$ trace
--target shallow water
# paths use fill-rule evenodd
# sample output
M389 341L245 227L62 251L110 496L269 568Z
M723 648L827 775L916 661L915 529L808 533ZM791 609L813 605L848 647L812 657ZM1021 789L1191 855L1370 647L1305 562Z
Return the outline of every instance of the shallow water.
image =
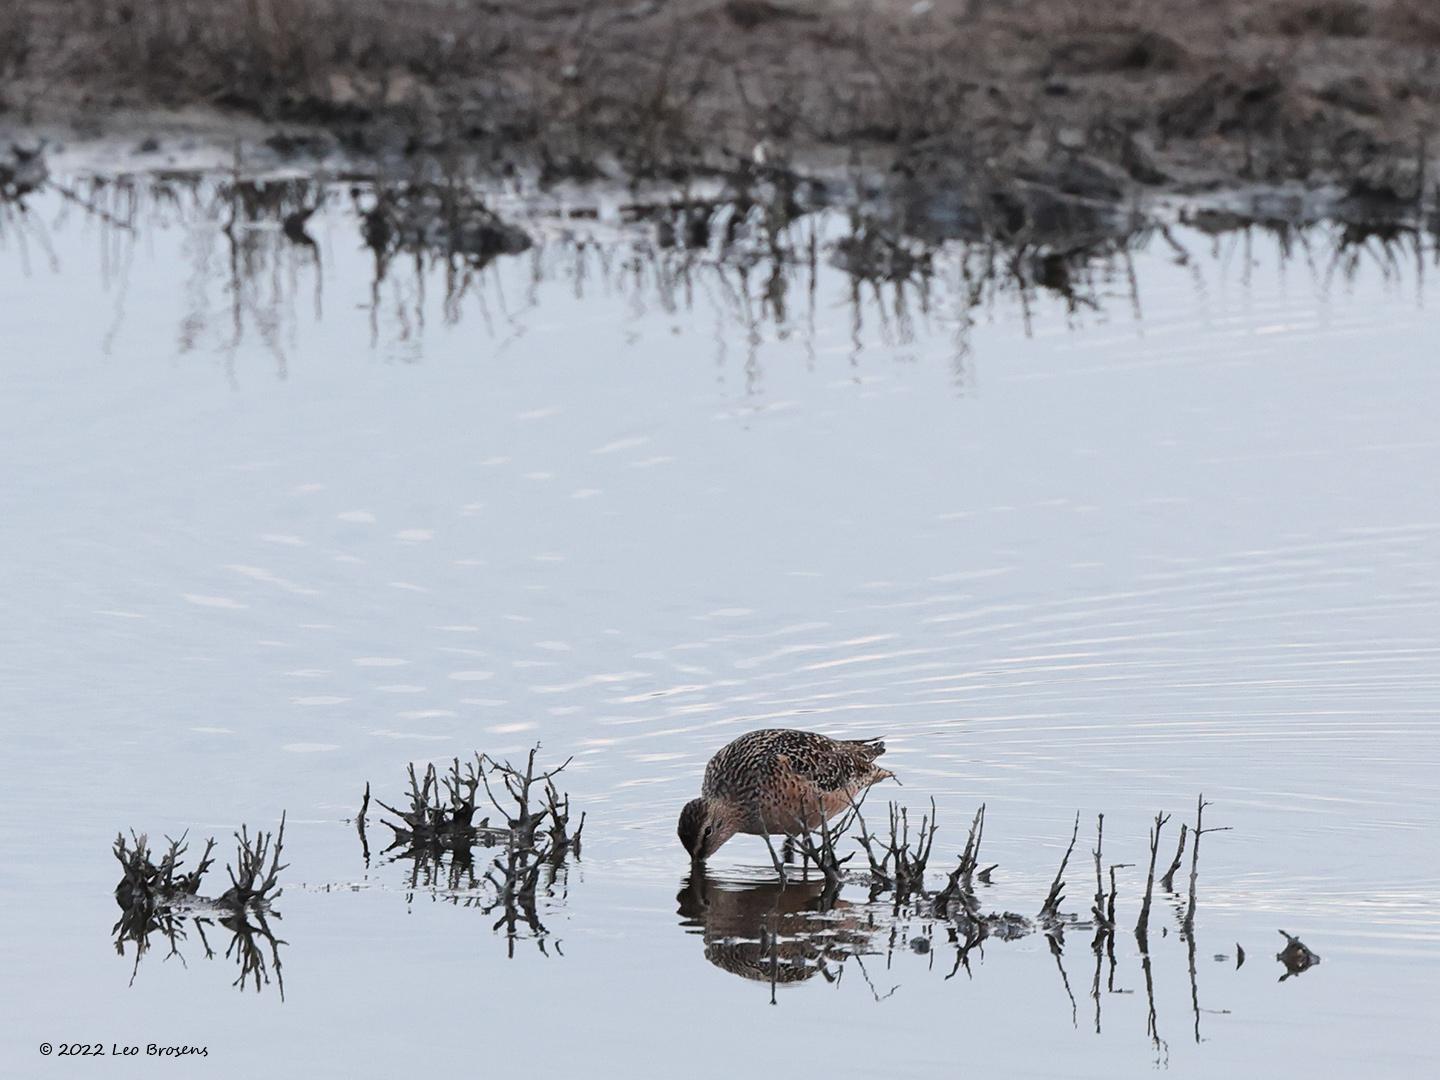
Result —
M1186 227L1141 239L1127 256L1091 264L1077 297L975 282L973 265L942 251L929 286L858 283L825 261L775 274L762 256L677 258L602 203L598 218L533 217L537 247L468 275L398 257L378 282L347 196L335 194L296 244L274 223L233 226L209 184L161 193L145 185L105 195L107 221L52 187L0 218L3 472L3 980L5 1075L242 1075L379 1076L437 1067L716 1076L806 1056L836 1075L1140 1075L1423 1075L1437 1062L1440 854L1440 467L1430 254L1405 262L1374 245L1339 252L1339 230L1207 236ZM789 725L885 738L904 787L877 792L940 813L936 863L948 870L976 805L987 804L985 907L1034 915L1081 812L1066 911L1089 913L1094 814L1105 813L1106 862L1140 863L1154 813L1172 811L1161 860L1201 791L1212 802L1201 864L1193 972L1171 899L1158 900L1151 930L1154 1036L1140 955L1128 931L1116 936L1114 969L1076 928L1057 957L1042 934L985 943L959 971L942 923L888 915L852 886L829 918L795 914L790 929L841 947L774 992L756 939L773 905L765 847L740 837L717 857L703 907L672 828L710 753L744 729ZM364 785L397 800L408 761L520 752L538 740L555 759L575 754L564 785L587 815L583 860L562 874L542 912L548 936L510 941L447 890L411 889L405 863L365 862L351 824ZM278 907L284 982L237 994L225 942L115 955L116 831L227 838L241 822L270 828L286 810L289 868ZM44 1060L45 1042L208 1045L203 1062ZM1280 984L1278 927L1302 936L1323 963ZM1120 926L1133 925L1142 872L1118 870ZM844 221L815 215L820 251Z

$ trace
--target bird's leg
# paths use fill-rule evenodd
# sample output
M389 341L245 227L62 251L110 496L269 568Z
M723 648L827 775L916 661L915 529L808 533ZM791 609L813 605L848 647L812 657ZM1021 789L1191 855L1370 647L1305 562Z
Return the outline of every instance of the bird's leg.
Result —
M782 859L785 864L792 864L794 861L795 851L794 840L792 836L787 835L784 840L782 846Z
M776 852L770 837L770 833L762 815L760 834L765 843L782 888L787 884L787 878L783 864Z

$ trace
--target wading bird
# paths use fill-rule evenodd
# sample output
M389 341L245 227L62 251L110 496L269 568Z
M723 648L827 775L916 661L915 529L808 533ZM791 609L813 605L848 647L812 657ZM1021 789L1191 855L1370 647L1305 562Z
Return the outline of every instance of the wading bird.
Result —
M705 770L700 797L687 803L680 814L677 834L694 861L703 861L737 833L788 836L817 828L825 821L848 808L868 787L895 774L874 763L886 750L881 739L838 740L807 731L772 729L749 732L725 746L712 757Z

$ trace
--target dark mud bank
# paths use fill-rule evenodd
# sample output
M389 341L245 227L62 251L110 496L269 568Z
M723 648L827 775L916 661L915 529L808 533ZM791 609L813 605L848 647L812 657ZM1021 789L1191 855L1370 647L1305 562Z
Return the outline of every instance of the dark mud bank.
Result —
M176 149L251 143L294 165L396 170L418 161L441 158L473 173L534 175L542 186L578 181L684 183L736 169L739 162L791 162L811 173L840 169L913 181L928 190L971 187L1012 193L984 212L1012 223L1038 217L1030 190L1117 205L1147 194L1191 194L1258 184L1344 192L1364 201L1415 203L1434 188L1440 91L1440 16L1426 0L1286 0L1199 5L1163 0L1091 12L1039 0L654 0L636 4L415 2L398 7L357 0L267 0L238 7L215 0L180 0L153 8L114 0L15 0L0 19L0 134L21 142L127 140L152 167L172 163Z

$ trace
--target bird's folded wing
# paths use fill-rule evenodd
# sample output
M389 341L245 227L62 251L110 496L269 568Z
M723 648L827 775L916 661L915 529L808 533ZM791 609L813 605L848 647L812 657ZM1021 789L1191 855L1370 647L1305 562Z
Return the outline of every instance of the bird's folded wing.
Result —
M778 754L776 763L779 768L788 770L797 778L813 786L817 793L832 793L844 790L870 773L873 767L868 760L855 753L848 753L842 748L811 749L805 752Z

